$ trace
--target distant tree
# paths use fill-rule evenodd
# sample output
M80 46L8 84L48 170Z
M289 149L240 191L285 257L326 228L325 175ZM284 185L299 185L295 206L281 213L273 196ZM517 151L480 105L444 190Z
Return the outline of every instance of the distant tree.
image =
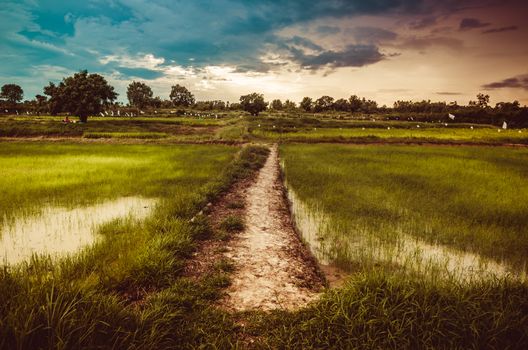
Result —
M325 111L329 110L333 108L334 98L329 96L323 96L318 99L315 102L314 110L317 112Z
M361 111L362 111L366 113L371 113L376 112L377 108L378 110L378 105L376 101L371 100L367 100L364 98L362 98L361 103Z
M23 90L19 85L15 84L6 84L2 86L0 94L0 98L4 99L5 100L11 105L15 105L21 101L22 101L23 97Z
M296 103L288 99L284 102L283 107L283 109L290 111L295 109L296 107Z
M194 105L195 101L194 95L185 87L178 84L171 87L170 99L174 106L188 107Z
M264 95L256 93L250 93L252 94L245 95L240 97L240 105L243 110L249 112L251 115L256 116L262 111L266 110L268 103L264 101Z
M151 105L152 101L153 95L152 89L147 85L145 83L133 81L134 82L130 83L127 89L127 97L131 106L142 109L147 107Z
M276 110L282 110L283 108L283 104L281 100L280 99L276 99L271 102L271 109Z
M300 108L307 112L311 111L313 107L313 100L309 97L304 97L302 101L300 103Z
M161 103L161 108L165 108L167 109L173 107L173 105L172 101L168 100L163 100Z
M481 93L480 92L477 96L477 104L479 107L484 108L488 107L490 101L490 97L489 95L485 95Z
M195 109L200 110L206 111L219 110L225 110L226 108L226 104L224 101L218 100L214 100L210 101L197 101L194 106Z
M335 110L340 111L348 111L349 109L349 104L347 100L342 98L335 101L334 106Z
M96 74L89 74L85 69L69 77L65 78L57 85L51 83L44 88L44 93L50 97L49 102L52 113L68 112L79 117L81 122L86 122L89 115L99 114L105 106L109 106L117 97L113 87L108 84L103 76Z
M518 111L520 108L520 104L517 100L513 102L500 102L496 104L495 109L496 109L502 112L507 112Z
M154 97L156 98L151 98L149 102L149 105L154 108L162 108L163 101L162 101L160 97Z
M35 97L36 105L36 110L38 115L40 115L40 113L45 112L47 109L47 97L39 94L38 93Z
M241 110L242 108L241 104L239 103L235 103L237 102L229 104L229 101L228 104L226 108L228 108L230 110Z
M358 96L354 95L353 95L348 98L349 105L349 110L352 112L356 112L360 110L362 105L362 101L361 100Z

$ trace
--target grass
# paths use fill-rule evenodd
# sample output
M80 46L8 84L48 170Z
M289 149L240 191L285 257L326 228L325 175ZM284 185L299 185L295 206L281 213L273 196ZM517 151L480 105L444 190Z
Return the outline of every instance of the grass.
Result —
M224 230L228 232L238 232L243 230L245 226L243 219L239 216L229 215L221 221L219 227Z
M96 132L85 132L83 135L84 138L95 138L93 139L102 138L124 138L145 139L157 139L166 138L170 136L166 133L152 132Z
M211 233L206 219L190 220L203 206L228 188L232 182L249 175L263 164L267 150L256 147L245 147L233 161L234 149L225 146L135 147L123 147L118 157L114 146L105 147L91 147L92 154L107 159L108 164L119 163L119 157L151 158L154 173L133 170L136 190L146 193L157 193L163 200L152 216L140 223L124 220L117 220L100 228L103 240L73 256L58 260L36 257L28 263L0 269L0 348L13 349L54 348L165 348L183 347L190 348L214 343L216 347L229 347L237 341L232 337L236 325L223 313L210 307L230 281L225 273L233 268L226 262L220 262L216 271L197 282L180 277L181 270L198 240L207 238ZM20 155L44 157L58 151L51 147L15 144L10 146L10 151ZM111 179L114 191L126 190L126 183L120 181L120 171L116 171ZM152 176L153 188L137 186L147 180L144 176ZM77 152L82 145L65 146L63 152ZM158 181L157 175L168 175L167 181ZM160 152L166 157L164 162L158 164ZM89 193L79 191L75 197L85 196ZM84 187L98 183L87 181ZM102 196L110 194L103 192L96 194Z
M0 165L4 175L0 179L0 189L3 197L0 203L0 220L22 211L37 210L42 203L67 206L74 205L85 205L102 200L126 196L137 195L148 197L166 197L170 191L179 190L187 194L186 188L196 188L205 181L233 156L234 149L226 146L212 146L206 150L201 146L125 145L98 144L86 145L71 143L62 144L46 143L4 143L0 146Z
M438 127L427 127L423 127L414 129L393 127L377 128L318 128L304 129L296 131L287 130L283 132L279 131L253 129L251 132L255 137L284 142L349 142L364 143L387 142L415 142L460 143L487 143L491 144L498 143L528 143L528 130L509 130L501 130L500 132L495 128L462 128L459 126L451 126L442 128Z
M311 145L293 145L282 147L286 179L301 201L306 203L311 210L319 210L333 222L329 231L339 231L340 240L354 239L357 243L358 237L375 237L381 241L396 242L400 234L409 235L434 244L438 243L466 251L471 251L499 261L505 261L517 267L525 266L528 253L528 241L525 218L528 213L528 207L523 195L528 189L528 165L525 161L528 151L523 149L515 149L480 147L452 148L448 147Z
M271 316L255 315L252 332L261 337L267 348L327 349L360 348L400 348L405 349L428 348L523 349L528 345L528 287L525 281L507 278L459 279L459 275L447 273L446 266L420 265L420 252L412 252L407 261L398 261L398 252L415 240L421 240L458 250L469 250L493 259L502 260L518 268L525 266L528 251L525 219L528 207L522 197L528 186L526 156L528 151L503 148L477 147L358 146L321 144L317 145L284 145L280 148L286 180L298 203L302 201L310 226L324 239L309 242L327 249L329 262L349 271L350 277L342 288L326 292L319 301L298 312L277 312ZM381 247L393 254L388 260L378 259L376 253ZM413 239L401 241L402 235Z
M379 274L359 274L342 288L325 294L320 301L299 312L277 312L269 316L256 317L255 326L251 331L264 339L262 348L301 349L487 349L524 349L528 343L527 334L528 288L514 284L496 282L489 284L462 288L451 285L434 285L418 280L411 281Z
M85 135L97 135L101 133L117 133L123 136L129 133L133 135L146 134L166 134L175 137L190 137L201 138L205 137L213 138L216 129L226 124L228 120L221 120L174 117L170 118L150 117L121 118L115 117L90 117L87 124L71 123L62 123L62 117L47 116L37 117L31 116L7 117L3 116L0 120L0 137L35 137L39 136L50 137L81 137Z
M511 129L498 131L497 127L492 125L455 123L446 117L434 122L419 122L403 120L388 120L382 116L377 116L378 120L371 120L367 115L360 119L339 119L322 116L312 117L293 117L289 115L252 117L230 113L218 119L207 117L184 117L172 115L158 115L129 118L123 117L91 117L87 124L65 124L61 122L62 117L46 116L39 117L31 116L4 116L0 118L0 137L74 137L117 139L153 139L164 138L174 142L206 142L215 141L224 142L258 140L277 142L299 142L312 143L316 142L387 143L462 143L495 144L513 143L524 144L528 142L528 130Z

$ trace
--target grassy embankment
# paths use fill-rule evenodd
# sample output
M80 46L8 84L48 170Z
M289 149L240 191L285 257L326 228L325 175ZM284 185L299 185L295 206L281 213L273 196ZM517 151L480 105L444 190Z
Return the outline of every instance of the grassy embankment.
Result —
M259 117L240 116L236 114L227 114L218 120L211 116L201 117L161 116L123 117L90 117L88 124L61 124L62 117L4 116L0 118L0 137L59 137L97 139L156 140L168 143L181 142L226 142L256 140L279 142L304 142L308 143L325 142L375 143L418 143L423 142L449 144L465 143L476 144L503 144L507 143L526 144L528 140L528 130L499 130L492 125L455 123L449 120L432 123L421 123L410 121L387 121L381 115L377 121L358 119L330 119L323 116L311 117L304 116L286 117L269 116L265 113Z
M528 143L528 130L519 130L515 129L500 130L490 125L465 124L449 122L433 123L421 123L406 121L392 121L332 120L317 118L252 118L249 127L249 132L255 139L264 139L279 142L300 142L313 143L320 142L393 143L417 143L421 142L438 143L477 143L490 144L513 143Z
M180 141L207 141L217 139L217 133L225 127L229 127L235 120L231 118L221 119L181 117L90 117L87 124L71 123L62 123L63 117L49 116L36 117L32 116L2 116L0 120L0 137L65 137L76 138L80 137L91 138L119 138L142 139L156 139L165 138Z
M220 267L198 282L192 282L180 276L186 258L190 256L197 241L211 236L205 216L189 221L207 202L213 200L235 180L249 175L263 163L266 152L262 148L246 147L235 160L236 148L224 146L150 146L90 145L68 144L3 144L1 149L0 161L5 174L0 185L3 194L1 211L6 215L25 215L18 208L34 208L47 201L75 205L131 194L160 198L161 202L150 217L140 223L129 219L113 221L101 227L100 233L105 238L73 256L57 260L37 256L29 262L0 269L0 348L11 349L103 347L108 348L168 348L186 344L190 347L211 342L225 345L233 340L231 333L234 326L224 314L210 307L229 280Z

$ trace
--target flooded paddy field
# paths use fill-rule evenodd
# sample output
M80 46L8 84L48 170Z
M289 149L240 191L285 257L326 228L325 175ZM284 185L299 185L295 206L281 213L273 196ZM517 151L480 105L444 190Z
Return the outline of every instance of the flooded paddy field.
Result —
M528 254L528 205L524 199L528 186L528 165L525 161L528 151L480 147L460 148L444 147L306 145L282 147L283 166L290 192L294 214L298 217L301 230L324 258L345 265L355 266L370 260L359 257L373 250L367 246L375 247L371 259L387 260L389 255L416 255L420 249L425 257L430 252L450 250L481 256L482 265L486 259L507 265L509 270L524 270Z
M528 151L523 149L476 147L339 145L335 144L296 145L281 145L280 156L292 216L299 232L325 271L336 269L347 275L340 287L323 296L319 302L279 323L282 330L269 330L276 345L292 339L295 346L349 348L524 348L528 340L526 263L528 258L528 204L525 199L528 188Z

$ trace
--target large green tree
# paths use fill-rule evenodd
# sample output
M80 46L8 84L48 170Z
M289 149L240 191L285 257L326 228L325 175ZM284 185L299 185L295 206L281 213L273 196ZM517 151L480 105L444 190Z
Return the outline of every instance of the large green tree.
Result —
M133 81L134 82L130 83L127 89L127 97L131 106L138 108L145 108L153 104L153 93L151 88L147 85L145 83Z
M280 99L276 99L271 102L271 108L274 110L282 110L283 108L283 104L281 100Z
M317 99L315 103L314 110L317 112L325 111L329 110L333 108L334 100L334 98L329 96L323 96L318 99Z
M6 84L2 86L0 94L0 98L1 98L7 101L10 105L15 105L23 99L23 90L19 85L15 84Z
M252 93L251 94L245 95L240 97L240 104L243 110L249 112L251 115L256 116L262 111L266 110L268 103L264 101L264 94Z
M95 74L90 74L85 70L65 78L57 85L51 83L44 88L44 93L50 97L49 101L51 112L54 114L62 112L66 112L79 117L81 122L86 122L89 115L99 114L105 106L109 106L117 97L117 93L114 90L101 75Z
M174 86L172 86L170 96L169 96L174 106L178 106L187 107L194 105L195 101L194 95L185 87L177 84Z
M307 112L311 111L313 106L313 102L312 98L308 97L304 97L302 101L300 102L300 106L303 110Z

